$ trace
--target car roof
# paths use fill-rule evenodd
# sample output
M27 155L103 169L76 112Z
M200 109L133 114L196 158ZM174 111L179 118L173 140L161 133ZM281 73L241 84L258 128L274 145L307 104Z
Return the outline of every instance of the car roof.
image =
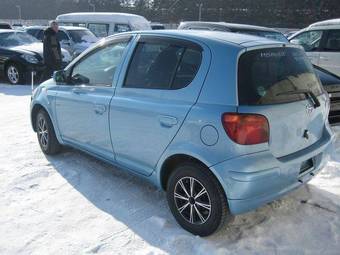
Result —
M244 24L233 23L221 22L209 22L191 21L184 21L186 22L181 22L180 26L187 25L203 25L220 26L225 27L231 29L239 29L259 31L264 31L277 32L281 33L279 31L271 28L259 26Z
M230 32L211 31L193 30L152 30L150 31L136 31L118 34L118 36L124 34L133 34L161 36L167 36L184 39L192 40L196 40L204 43L215 42L219 42L232 44L236 46L242 47L246 44L252 43L252 46L271 45L275 44L280 45L285 44L278 41L256 36L251 35L234 33ZM112 39L115 35L107 37Z
M140 20L142 19L146 21L146 19L142 16L134 14L127 13L109 12L75 12L77 13L72 13L62 14L58 16L57 16L56 20L59 21L64 22L68 22L79 21L86 22L91 21L89 22L98 21L106 21L106 22L111 19L113 22L117 20L113 20L113 19L124 20L128 19L133 20Z
M329 28L340 28L340 19L329 19L331 20L326 20L318 22L312 24L307 28L319 28L321 27L326 29Z
M84 27L70 26L59 26L59 29L62 30L88 30L88 29ZM45 29L49 26L29 26L31 27L27 27L26 30L33 29Z
M21 30L7 29L0 29L0 33L24 33L26 32Z

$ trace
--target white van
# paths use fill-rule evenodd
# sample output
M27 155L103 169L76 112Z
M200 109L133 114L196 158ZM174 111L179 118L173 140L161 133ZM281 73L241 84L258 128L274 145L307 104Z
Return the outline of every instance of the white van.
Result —
M150 23L142 16L132 14L122 13L98 12L87 12L83 13L71 13L59 15L56 19L60 25L68 26L72 26L87 27L91 31L98 37L105 37L113 34L130 31L141 30L151 30Z
M315 23L291 36L289 39L291 43L299 44L303 46L306 52L312 63L321 67L335 74L340 75L340 19L334 19Z

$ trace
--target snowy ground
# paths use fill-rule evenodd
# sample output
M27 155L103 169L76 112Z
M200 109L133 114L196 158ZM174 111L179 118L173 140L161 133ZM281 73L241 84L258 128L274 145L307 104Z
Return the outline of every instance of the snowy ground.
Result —
M339 136L332 159L324 170L309 185L294 192L280 200L247 214L237 217L233 223L218 233L207 238L199 238L187 233L178 226L168 210L164 193L158 190L139 179L77 151L70 149L55 157L45 157L40 150L35 135L30 128L29 113L30 88L26 86L12 86L0 85L0 254L182 254L262 254L340 254L340 128L337 132Z

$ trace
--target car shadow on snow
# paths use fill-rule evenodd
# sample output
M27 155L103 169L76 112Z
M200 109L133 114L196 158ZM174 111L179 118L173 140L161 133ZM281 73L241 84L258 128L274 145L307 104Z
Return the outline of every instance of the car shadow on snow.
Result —
M176 223L167 206L165 193L159 190L141 178L107 164L76 150L67 148L59 155L47 158L54 167L70 184L96 207L112 216L116 220L122 222L132 231L149 244L171 254L184 254L201 253L208 249L211 253L228 254L229 252L246 253L257 250L262 254L271 254L278 251L299 254L303 254L306 249L314 252L320 249L321 245L315 245L315 240L311 236L326 232L330 244L324 247L332 248L333 237L328 225L323 232L322 224L329 219L330 223L334 216L339 223L340 207L332 202L340 199L335 195L322 190L312 185L307 185L282 199L260 208L253 212L236 217L234 221L217 233L207 238L195 237L185 231ZM99 240L99 246L92 249L96 252L106 246L110 247L110 242L121 233L122 229L112 229L112 231ZM338 222L334 231L340 231L340 226ZM304 241L304 247L298 244ZM302 226L296 229L297 224ZM280 243L284 248L280 249Z
M16 96L28 96L32 94L32 90L30 85L10 85L0 84L0 94Z

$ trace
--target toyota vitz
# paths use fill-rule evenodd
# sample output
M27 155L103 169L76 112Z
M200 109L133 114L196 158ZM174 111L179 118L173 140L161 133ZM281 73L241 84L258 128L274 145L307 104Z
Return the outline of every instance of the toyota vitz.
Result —
M31 105L31 120L42 150L45 154L54 154L60 151L62 144L74 147L145 178L166 191L170 209L179 224L189 232L202 236L210 235L235 215L249 211L267 203L306 183L325 166L334 138L328 122L329 98L322 88L305 53L300 47L254 36L221 32L183 31L126 32L103 40L77 58L64 70L56 72L53 79L41 84L33 93Z

